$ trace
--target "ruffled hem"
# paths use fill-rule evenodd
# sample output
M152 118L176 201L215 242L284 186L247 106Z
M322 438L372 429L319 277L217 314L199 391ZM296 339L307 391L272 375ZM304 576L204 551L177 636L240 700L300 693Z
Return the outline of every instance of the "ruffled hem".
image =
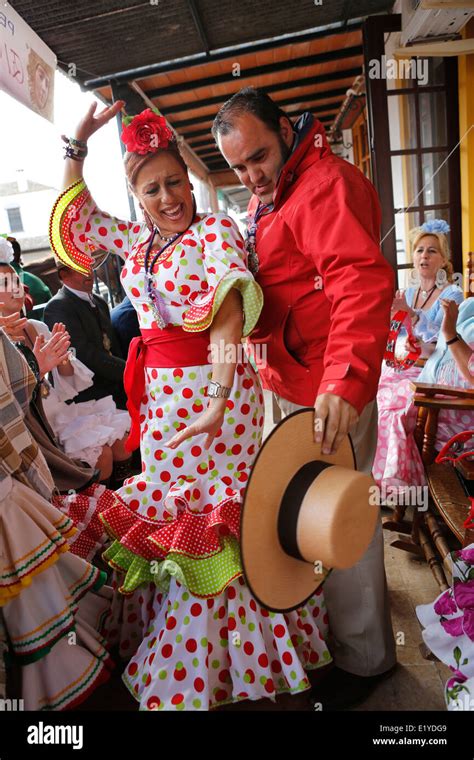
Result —
M88 592L96 593L100 591L107 581L106 573L66 553L62 565L57 565L40 576L32 587L4 610L5 620L9 634L11 650L6 659L18 661L22 666L37 662L49 654L61 639L76 632L76 621L75 617L79 604ZM101 606L101 615L108 614L108 605Z
M116 540L104 553L103 557L113 569L125 575L119 589L122 594L129 596L143 584L152 582L163 591L168 591L171 579L174 578L187 588L194 595L200 598L210 598L220 595L234 580L242 575L239 545L234 537L223 538L222 547L219 553L207 558L195 559L174 553L169 553L165 559L149 561L131 551Z
M200 602L178 582L172 581L167 599L156 593L156 601L150 600L153 607L150 624L141 643L122 676L124 682L143 710L206 710L243 700L274 699L278 693L297 693L310 689L310 684L305 672L325 666L332 660L324 640L328 626L322 593L315 594L304 607L289 614L271 613L257 605L243 579L239 578L234 581L219 598Z
M244 320L243 329L243 337L249 336L256 324L263 305L263 292L247 269L231 265L231 269L220 280L215 287L198 295L194 300L194 304L184 312L182 325L185 332L196 332L203 331L209 328L222 303L232 288L236 288L242 295Z
M92 561L95 556L109 541L109 537L100 519L101 513L109 509L118 502L116 493L97 483L78 493L53 497L53 504L71 520L76 529L75 534L69 541L69 548L72 553L88 561Z
M95 593L87 593L78 603L74 612L74 629L69 632L68 636L63 636L41 657L28 662L23 658L19 658L18 662L22 669L22 694L27 710L59 710L72 709L85 700L98 686L106 681L115 665L107 649L108 645L101 632L104 618L109 613L111 588L105 587L102 591ZM18 607L7 620L7 626L16 627L18 616L25 616L25 608ZM33 598L29 608L38 613L34 605L37 600ZM75 558L76 563L81 561Z
M3 501L0 519L0 555L3 559L0 574L0 606L3 606L17 597L22 591L30 586L34 578L54 565L64 552L68 551L68 542L76 533L73 521L29 488L18 481L14 481L14 486L7 499Z
M195 595L206 598L220 594L232 580L242 574L238 542L240 527L240 496L235 490L227 487L228 496L214 506L210 504L197 506L192 500L193 489L200 492L198 479L193 478L180 478L170 489L165 498L154 509L160 519L151 519L138 514L127 505L123 504L119 495L114 505L100 513L100 519L109 534L116 542L102 555L113 569L123 573L125 577L120 587L121 593L129 595L142 584L152 582L164 590L168 590L171 577L175 577ZM152 492L154 487L152 483L144 484ZM128 491L125 485L118 494Z

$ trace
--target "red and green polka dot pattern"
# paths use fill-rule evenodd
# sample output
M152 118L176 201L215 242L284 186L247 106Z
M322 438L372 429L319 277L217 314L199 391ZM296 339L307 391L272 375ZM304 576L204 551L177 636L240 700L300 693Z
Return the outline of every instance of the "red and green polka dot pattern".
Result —
M125 670L123 679L132 694L140 703L140 710L203 710L246 699L274 698L278 693L295 693L309 689L310 685L305 671L319 668L332 660L323 638L327 635L328 621L321 589L311 598L304 608L284 615L269 612L259 607L251 595L243 580L239 577L219 597L207 600L195 599L184 586L173 580L166 600L160 595L156 615L151 621L144 638Z

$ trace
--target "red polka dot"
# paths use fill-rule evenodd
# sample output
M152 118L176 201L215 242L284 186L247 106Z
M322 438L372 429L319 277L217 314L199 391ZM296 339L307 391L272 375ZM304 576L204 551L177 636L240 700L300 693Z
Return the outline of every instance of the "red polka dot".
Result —
M268 658L266 654L264 653L258 657L258 662L261 667L266 668L268 665Z
M174 706L175 705L181 704L184 700L184 696L181 694L176 694L172 697L171 702Z
M245 431L245 426L242 424L238 424L235 429L235 432L239 435L243 434Z
M193 393L192 389L188 388L184 388L182 391L182 393L183 397L189 399L193 397Z
M172 656L173 651L173 647L169 644L164 644L161 651L164 658L168 658Z
M161 480L164 482L169 482L171 478L171 474L167 471L163 471L160 475Z
M138 666L136 663L132 663L128 666L128 670L127 671L130 676L134 676L137 672L138 670Z
M149 507L147 510L147 516L151 518L155 517L157 515L157 511L155 507Z
M157 489L155 490L154 490L152 494L152 498L156 501L160 501L162 498L162 491Z
M196 603L191 606L191 613L194 617L198 617L202 612L202 607L200 604Z
M167 281L166 280L165 285L166 290L170 292L174 290L175 287L173 282L171 281Z
M175 680L179 681L183 681L186 677L187 676L187 672L185 668L184 667L180 669L175 669L174 674L174 676Z
M222 701L226 699L227 697L227 692L224 690L218 690L215 695L215 696L216 701Z
M208 242L213 242L215 241L217 237L216 234L212 233L210 233L205 236L205 240Z
M166 623L166 627L168 630L172 630L176 627L177 621L173 616L169 616Z
M131 510L136 510L138 509L140 505L138 500L136 499L134 499L129 502L129 506Z
M283 662L287 665L291 665L293 661L293 658L290 652L287 651L283 653L282 658Z
M231 221L225 218L220 220L222 221L221 222L222 226L229 227L233 226L232 225Z
M189 639L186 643L186 648L188 652L192 653L196 651L197 649L197 643L195 639Z
M137 484L137 490L141 491L139 492L144 492L146 489L146 483L143 481L139 481Z
M200 678L196 678L194 681L194 687L196 691L200 693L204 690L205 686L204 680Z
M274 689L274 685L272 680L270 679L268 679L265 684L264 687L268 694L269 693L273 693Z
M280 673L282 669L281 663L277 660L273 660L271 664L271 668L273 672L278 673Z
M98 228L98 234L102 236L106 236L107 234L107 228L103 226L102 226Z
M133 296L138 298L140 296L140 292L137 287L132 287L130 292Z
M228 599L234 599L236 596L236 589L231 586L229 586L227 590L227 593Z
M167 385L166 384L163 388L163 392L169 395L173 394L173 390L171 386Z
M207 226L212 226L215 222L216 221L215 217L211 216L212 217L208 217L205 222Z
M245 642L243 649L245 653L245 654L249 655L249 656L253 654L254 650L254 647L252 643L250 642Z
M282 638L285 634L285 629L283 625L279 624L274 627L274 635L278 638Z

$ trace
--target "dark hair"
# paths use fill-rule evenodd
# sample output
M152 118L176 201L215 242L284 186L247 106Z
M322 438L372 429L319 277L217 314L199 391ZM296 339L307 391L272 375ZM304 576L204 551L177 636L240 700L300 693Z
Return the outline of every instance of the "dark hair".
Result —
M235 94L222 105L214 120L212 128L212 133L216 142L219 135L226 135L234 128L233 118L246 113L251 113L259 119L272 131L278 134L280 133L280 120L283 116L291 121L287 115L269 96L264 90L252 87L245 87Z
M14 238L8 238L8 239L12 246L14 254L14 261L18 263L21 257L21 249L20 245L16 239Z

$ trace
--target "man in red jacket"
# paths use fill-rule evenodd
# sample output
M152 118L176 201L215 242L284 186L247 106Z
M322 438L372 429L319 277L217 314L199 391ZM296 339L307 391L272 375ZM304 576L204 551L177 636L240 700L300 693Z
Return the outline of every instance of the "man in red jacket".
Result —
M375 188L356 167L332 154L322 124L306 112L294 125L282 110L261 90L246 87L225 103L215 118L212 132L223 155L242 183L254 194L249 205L250 224L247 242L249 264L264 292L264 308L251 340L264 387L272 391L284 415L303 407L315 406L315 440L322 443L323 453L335 453L345 433L351 433L359 469L370 473L376 448L377 429L376 392L387 335L394 284L393 272L379 250L381 212ZM332 572L324 586L333 643L332 651L336 666L312 695L327 709L342 709L365 699L380 680L393 672L396 659L384 567L382 530L380 522L366 555L353 569Z

